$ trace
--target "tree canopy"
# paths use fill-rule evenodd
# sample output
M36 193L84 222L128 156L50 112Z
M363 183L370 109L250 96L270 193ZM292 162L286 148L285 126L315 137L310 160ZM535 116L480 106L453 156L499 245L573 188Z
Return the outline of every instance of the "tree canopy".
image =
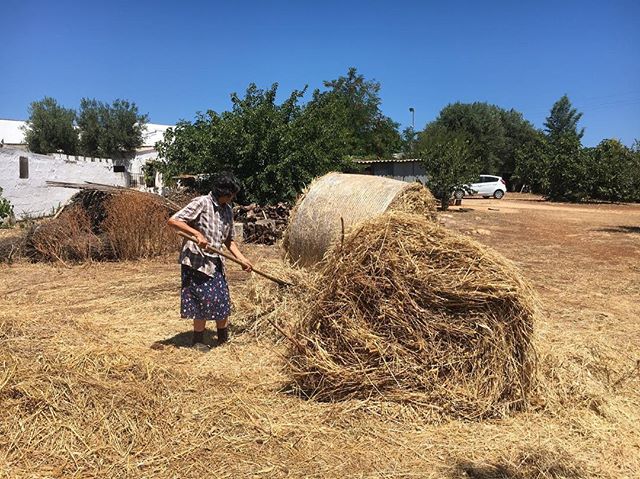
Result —
M211 110L204 114L199 114L193 123L184 121L167 131L163 141L158 144L159 151L164 160L161 169L168 177L183 173L212 174L221 170L231 170L243 181L244 200L268 203L294 198L301 189L316 176L334 169L343 169L347 164L343 151L344 146L336 133L335 124L322 122L326 115L322 108L303 109L298 102L305 92L295 90L281 105L276 102L277 83L265 91L252 84L246 90L244 98L232 93L232 110L219 114Z
M148 119L147 115L139 114L136 104L127 100L117 99L113 101L111 105L94 99L82 98L80 106L80 111L78 117L78 125L80 132L79 149L80 153L86 156L109 157L118 157L134 151L142 145L142 135Z
M324 86L329 90L322 92L315 90L312 102L322 106L328 115L327 120L341 127L349 154L361 157L388 157L399 151L402 142L398 129L399 125L381 112L380 83L366 80L364 76L357 73L356 68L350 68L345 76L341 76L335 80L325 81Z
M451 130L440 124L432 123L420 135L415 149L423 161L428 181L428 185L435 197L440 199L442 208L447 209L449 199L454 190L474 181L480 171L480 163L474 156L469 146L470 140L461 132Z
M41 100L32 102L29 108L29 118L24 129L26 141L30 150L36 153L47 154L61 151L67 154L76 154L78 145L78 133L74 126L76 115L75 110L65 108L59 105L55 98L45 97Z
M109 104L93 99L82 98L79 116L74 109L61 107L56 100L46 96L43 100L33 102L29 109L29 118L25 130L25 137L30 150L36 153L46 154L60 151L67 154L102 157L119 157L132 152L142 144L142 136L148 117L139 113L136 104L127 100L118 99Z
M466 137L471 156L478 160L482 173L497 174L509 179L515 170L516 154L517 149L524 143L534 138L536 134L535 128L523 118L522 114L514 110L506 110L495 105L481 102L473 103L457 103L451 104L442 109L439 115L433 123L452 133L460 133Z
M580 140L584 134L584 128L579 130L577 125L583 114L577 111L572 105L567 95L563 95L552 107L549 115L544 123L545 131L551 141L555 141L557 138L568 135L576 136Z
M280 105L276 100L278 84L263 91L254 84L249 85L243 97L231 94L232 110L219 113L211 110L197 114L194 122L183 121L167 131L163 141L158 144L159 151L164 160L161 170L169 177L184 173L195 174L210 174L225 169L232 171L243 181L245 200L267 203L293 199L314 177L332 171L351 171L356 167L349 158L375 156L388 157L400 147L400 136L395 123L380 112L379 83L367 80L354 69L350 69L347 76L323 83L328 90L315 90L309 103L301 104L307 89L295 90Z

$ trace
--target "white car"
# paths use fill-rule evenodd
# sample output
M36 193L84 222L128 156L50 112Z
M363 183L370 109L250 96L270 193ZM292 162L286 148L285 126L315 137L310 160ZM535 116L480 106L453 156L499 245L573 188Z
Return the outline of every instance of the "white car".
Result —
M465 186L466 189L471 190L472 194L476 194L488 198L492 196L497 199L502 199L506 191L506 184L502 177L490 175L480 175L479 181ZM464 189L459 189L454 192L454 197L457 199L462 199L466 193Z

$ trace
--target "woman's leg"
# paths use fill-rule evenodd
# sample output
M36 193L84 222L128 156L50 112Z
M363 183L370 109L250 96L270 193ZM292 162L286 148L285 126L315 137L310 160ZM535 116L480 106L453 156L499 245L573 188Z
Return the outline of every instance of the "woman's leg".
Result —
M229 338L227 326L228 326L228 319L226 319L222 320L216 321L217 333L218 343L219 345L224 343L228 341L228 336Z
M217 329L223 329L227 327L228 323L228 319L226 319L222 320L216 321L216 325Z
M193 334L192 345L204 345L204 333L206 322L205 320L193 320L193 329L194 327Z

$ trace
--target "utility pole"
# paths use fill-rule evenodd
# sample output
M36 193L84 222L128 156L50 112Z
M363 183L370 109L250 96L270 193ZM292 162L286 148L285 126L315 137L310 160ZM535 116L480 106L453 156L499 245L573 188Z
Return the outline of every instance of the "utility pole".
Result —
M412 130L415 130L415 109L412 107L410 107L409 110L411 112L412 116Z

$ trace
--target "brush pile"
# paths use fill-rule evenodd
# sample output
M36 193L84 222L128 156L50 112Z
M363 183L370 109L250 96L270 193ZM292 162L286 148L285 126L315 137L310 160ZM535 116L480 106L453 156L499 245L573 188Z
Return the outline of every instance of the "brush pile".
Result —
M320 400L377 399L424 406L437 415L472 419L501 416L526 405L535 378L536 358L532 344L534 300L531 290L508 260L473 240L452 232L419 215L391 212L361 223L328 253L317 281L317 292L306 312L294 327L294 335L301 343L291 345L289 352L295 387L306 396Z
M287 203L280 202L275 205L260 206L254 203L245 206L239 205L233 208L235 221L243 224L244 241L250 243L266 244L271 245L276 243L282 237L287 225L291 206Z
M178 238L166 225L167 220L176 209L174 205L157 195L124 189L101 190L83 189L73 197L68 205L55 217L45 221L34 227L27 233L25 250L27 256L36 261L81 262L95 260L123 260L152 257L171 251L176 251L179 243Z

